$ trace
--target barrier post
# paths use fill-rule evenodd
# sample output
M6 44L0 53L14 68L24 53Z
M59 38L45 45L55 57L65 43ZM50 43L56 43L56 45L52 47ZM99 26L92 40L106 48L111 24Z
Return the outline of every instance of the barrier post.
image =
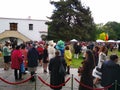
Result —
M115 90L117 90L117 80L115 80Z
M71 90L73 90L73 75L72 73L71 84Z
M34 74L35 80L35 90L36 90L36 80L37 82L36 74Z

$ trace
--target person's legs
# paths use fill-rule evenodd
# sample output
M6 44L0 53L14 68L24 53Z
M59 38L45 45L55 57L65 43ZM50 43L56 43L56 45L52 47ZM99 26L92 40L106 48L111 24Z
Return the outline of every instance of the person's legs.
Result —
M43 57L41 53L39 56L39 62L41 67L43 63L42 60L43 58L41 57Z
M9 69L8 64L8 56L4 56L4 70L8 70Z
M6 66L7 71L8 70L10 66L11 57L10 56L6 56L6 62L5 60Z
M47 63L43 63L44 74L45 73L47 73Z
M7 63L4 63L4 70L8 70L7 67Z
M76 58L76 54L74 54L74 58Z
M40 64L41 67L42 65L42 60L43 59L39 60Z
M70 74L70 66L67 66L67 74Z
M77 53L76 56L77 60L79 57L79 53Z
M19 78L21 81L22 77L22 73L20 69L19 71Z
M18 76L17 69L14 69L14 72L15 80L18 80Z
M32 82L35 81L35 75L34 77L35 72L33 70L31 73L32 78L31 79Z

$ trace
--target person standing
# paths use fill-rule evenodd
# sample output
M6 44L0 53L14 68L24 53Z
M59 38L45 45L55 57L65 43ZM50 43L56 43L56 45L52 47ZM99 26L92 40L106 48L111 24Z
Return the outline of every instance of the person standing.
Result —
M80 83L84 84L85 85L89 86L87 87L84 86L80 84L79 86L79 90L92 90L89 88L88 87L92 87L91 88L93 87L93 78L92 73L93 69L95 66L95 62L93 52L91 50L87 49L85 55L85 59L82 63L82 68L80 72L81 78L80 79Z
M51 59L51 58L55 57L55 49L53 40L52 40L48 42L48 49L47 47L48 51L48 57L50 61Z
M48 57L48 49L47 51L48 45L45 45L45 47L43 53L43 65L44 73L47 73L47 68L49 60Z
M107 89L110 90L115 90L115 84L113 85L111 84L115 82L116 79L118 84L119 82L120 84L120 65L117 64L118 60L118 56L116 55L110 55L110 60L105 61L102 66L101 69L102 76L101 77L101 85L104 87L110 85L111 85L113 86ZM116 90L120 90L120 89L119 85Z
M42 66L43 55L44 47L43 49L43 44L39 44L37 47L37 49L39 53L39 58L40 66Z
M50 84L56 86L60 85L60 84L64 83L65 77L65 76L60 74L59 72L60 64L62 63L65 69L65 61L63 57L61 56L60 55L60 51L58 50L56 50L55 55L55 57L50 60L49 67L48 68L50 72ZM54 90L58 90L62 89L62 86L58 88L56 88L50 87Z
M23 64L23 58L22 54L20 50L20 46L16 46L16 49L12 51L11 56L11 68L15 70L14 71L15 80L22 80L22 76L21 67L20 69L22 62Z
M72 62L72 54L69 48L69 46L66 46L65 49L64 54L64 58L66 62L67 66L67 74L70 74L70 66Z
M32 46L28 51L27 57L28 59L28 69L30 72L32 77L33 76L32 79L31 77L31 81L35 81L35 77L33 75L34 75L37 69L38 64L39 60L39 53L35 47L35 44L32 44Z
M75 53L74 54L74 58L77 58L78 60L79 56L80 52L81 54L81 47L78 41L74 46Z
M81 49L81 54L82 52L83 61L85 59L85 55L87 48L88 50L86 43L83 43Z
M94 46L93 49L93 53L95 57L95 65L97 66L98 65L99 53L99 47L98 46Z
M106 54L107 48L105 46L101 46L99 50L99 58L98 62L98 66L100 69L104 61L106 61L107 57Z
M12 48L10 46L10 42L6 41L5 44L5 46L3 46L3 52L4 64L4 70L8 70L10 65L11 57L11 52Z
M104 61L106 61L107 57L106 54L107 48L105 46L101 46L99 50L98 63L96 67L96 69L93 73L94 78L95 76L94 81L94 85L100 84L99 83L101 79L101 67ZM95 75L95 73L99 72L98 73L100 74Z
M27 74L26 73L25 71L28 69L28 64L27 66L28 62L27 56L28 50L26 48L25 44L23 44L22 43L21 48L20 50L23 56L23 62L25 70L23 73L23 74Z

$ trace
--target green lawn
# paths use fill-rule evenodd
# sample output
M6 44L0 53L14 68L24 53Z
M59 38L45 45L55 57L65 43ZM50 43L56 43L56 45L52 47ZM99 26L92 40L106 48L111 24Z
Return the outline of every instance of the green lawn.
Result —
M111 52L110 50L108 53L108 55L114 54L118 55L119 59L120 57L120 52L117 51L119 50L115 50Z
M80 53L79 59L75 59L75 58L72 59L72 63L71 67L74 68L78 68L81 64L82 60L83 62L82 55Z

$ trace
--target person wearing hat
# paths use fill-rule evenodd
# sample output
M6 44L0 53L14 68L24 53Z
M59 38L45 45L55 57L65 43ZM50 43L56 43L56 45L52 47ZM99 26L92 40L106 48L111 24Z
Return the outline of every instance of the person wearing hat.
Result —
M8 70L10 65L11 57L11 51L12 51L10 47L10 42L6 41L4 46L3 47L3 51L4 63L4 70Z
M49 60L54 57L55 57L55 50L54 45L55 45L53 41L54 40L52 40L48 42L48 49L47 47L48 52L48 56Z
M39 44L38 46L37 44L37 50L39 53L39 58L40 66L42 66L43 58L43 53L44 49L43 44Z
M60 51L62 57L64 57L65 44L64 41L60 40L59 40L56 45L55 48Z

